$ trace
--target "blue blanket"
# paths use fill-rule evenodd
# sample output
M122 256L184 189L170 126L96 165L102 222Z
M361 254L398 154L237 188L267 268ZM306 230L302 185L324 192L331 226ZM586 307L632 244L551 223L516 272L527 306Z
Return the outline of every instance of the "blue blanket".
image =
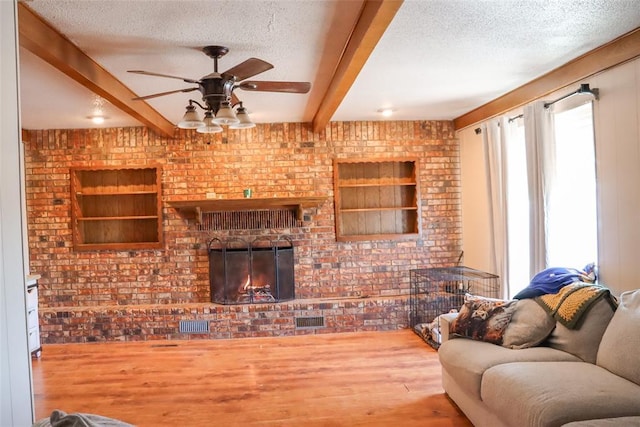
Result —
M582 270L560 267L554 267L543 270L537 274L532 278L528 287L524 289L514 296L514 299L523 299L532 298L547 294L556 294L565 286L575 282L595 283L595 274L593 264L589 264Z

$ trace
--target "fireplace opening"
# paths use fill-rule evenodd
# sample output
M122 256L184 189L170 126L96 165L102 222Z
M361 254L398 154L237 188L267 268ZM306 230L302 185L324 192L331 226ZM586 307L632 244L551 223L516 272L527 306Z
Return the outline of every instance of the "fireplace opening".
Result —
M287 237L279 237L275 239L260 237L250 242L237 238L231 238L224 240L217 238L211 239L208 245L210 290L212 302L222 304L243 304L277 302L294 299L294 251L293 243Z

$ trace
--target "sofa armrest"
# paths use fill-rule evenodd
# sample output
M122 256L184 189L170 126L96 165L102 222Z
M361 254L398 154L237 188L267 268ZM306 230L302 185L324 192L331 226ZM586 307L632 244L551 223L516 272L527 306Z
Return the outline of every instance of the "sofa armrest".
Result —
M459 313L446 313L438 317L440 322L439 326L441 338L441 344L450 339L449 333L451 324L457 317Z

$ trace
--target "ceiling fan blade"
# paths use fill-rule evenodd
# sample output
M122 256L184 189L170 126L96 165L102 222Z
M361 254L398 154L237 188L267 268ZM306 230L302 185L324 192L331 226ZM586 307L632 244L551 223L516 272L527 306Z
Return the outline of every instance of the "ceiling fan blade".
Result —
M308 82L292 82L270 81L248 81L241 83L238 87L244 90L253 91L279 92L296 93L308 93L312 85Z
M235 76L237 82L256 75L266 71L274 67L273 65L267 62L257 58L250 58L245 61L239 64L224 72L223 75L227 77L231 76Z
M199 84L199 81L182 77L158 73L139 70L128 70L128 72L133 73L145 75L155 76L162 77L178 79L185 81L183 82Z
M187 88L185 89L181 89L163 92L144 96L141 96L133 98L133 100L144 100L153 98L167 95L180 92L189 92L194 91L199 89L197 88Z

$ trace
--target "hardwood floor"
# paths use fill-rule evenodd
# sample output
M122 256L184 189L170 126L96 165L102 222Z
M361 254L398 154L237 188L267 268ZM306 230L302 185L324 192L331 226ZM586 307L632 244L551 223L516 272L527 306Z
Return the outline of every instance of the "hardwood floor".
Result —
M46 345L40 360L33 360L33 376L37 419L48 417L53 409L99 414L142 426L365 426L472 426L448 399L441 388L439 363L435 351L409 330L388 332L370 332L271 338L220 340L163 341Z

